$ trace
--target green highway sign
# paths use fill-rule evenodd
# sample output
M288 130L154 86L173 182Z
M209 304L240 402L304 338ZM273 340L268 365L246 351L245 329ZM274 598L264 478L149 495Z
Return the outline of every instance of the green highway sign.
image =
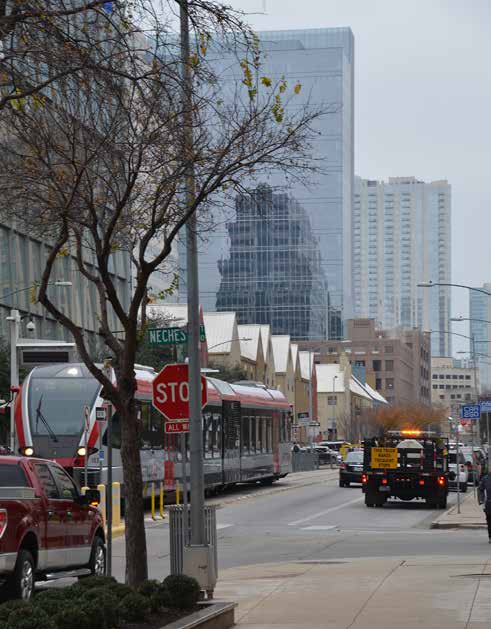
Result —
M170 328L150 329L148 331L148 340L150 345L175 345L187 343L189 335L187 329L175 327L168 327ZM200 327L200 341L203 342L206 340L205 332L205 328L202 324Z

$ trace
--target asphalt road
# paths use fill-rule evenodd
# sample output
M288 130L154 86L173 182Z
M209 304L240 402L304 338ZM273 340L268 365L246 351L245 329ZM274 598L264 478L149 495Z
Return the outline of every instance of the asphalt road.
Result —
M482 557L483 552L490 552L484 531L430 530L430 523L443 511L428 509L423 502L391 502L380 509L365 508L361 487L339 488L336 478L327 479L328 473L323 471L316 474L308 473L279 481L271 488L243 487L233 493L226 494L216 501L221 505L217 513L219 544L218 551L220 568L273 562L339 560L356 557L400 557L405 559L428 555ZM169 541L168 522L147 522L147 528L150 578L164 578L169 572ZM113 557L114 575L119 579L124 579L124 545L122 539L115 540ZM449 506L455 502L455 492L449 495Z

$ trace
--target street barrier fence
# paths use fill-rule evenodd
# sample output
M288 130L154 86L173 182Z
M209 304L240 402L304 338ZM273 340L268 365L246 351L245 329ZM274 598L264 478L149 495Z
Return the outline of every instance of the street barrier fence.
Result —
M319 456L317 452L313 451L302 451L298 452L292 452L292 472L312 471L319 469Z
M190 507L181 505L173 505L169 507L170 543L171 574L175 575L182 574L184 546L190 546ZM216 505L205 505L205 543L213 548L214 574L218 575L217 546ZM187 512L185 515L185 508Z

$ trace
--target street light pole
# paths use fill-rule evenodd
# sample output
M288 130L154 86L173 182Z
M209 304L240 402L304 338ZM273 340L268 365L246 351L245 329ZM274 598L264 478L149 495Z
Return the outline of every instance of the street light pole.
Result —
M310 429L310 443L311 453L313 450L313 440L312 435L313 429L312 425L313 421L313 398L312 375L312 362L311 351L309 348L308 352L309 368L309 423L311 424Z
M189 353L189 389L190 435L191 537L191 546L205 546L204 491L203 444L201 406L200 338L198 264L197 237L197 222L194 212L186 222L186 247ZM188 210L192 207L195 201L195 179L193 155L192 78L190 72L190 52L189 29L188 0L179 0L180 12L180 43L182 78L183 158L185 162L185 203Z
M19 385L19 380L17 344L19 338L20 314L18 310L12 308L10 315L7 319L10 323L10 373L11 395L10 422L10 450L15 453L15 403Z

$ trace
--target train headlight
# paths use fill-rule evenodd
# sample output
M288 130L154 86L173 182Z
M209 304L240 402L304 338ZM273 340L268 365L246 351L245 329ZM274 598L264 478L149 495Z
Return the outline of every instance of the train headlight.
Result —
M22 454L27 457L32 457L34 454L34 449L31 447L26 447L22 449Z
M78 448L77 453L78 456L83 457L86 455L86 448L82 446Z

